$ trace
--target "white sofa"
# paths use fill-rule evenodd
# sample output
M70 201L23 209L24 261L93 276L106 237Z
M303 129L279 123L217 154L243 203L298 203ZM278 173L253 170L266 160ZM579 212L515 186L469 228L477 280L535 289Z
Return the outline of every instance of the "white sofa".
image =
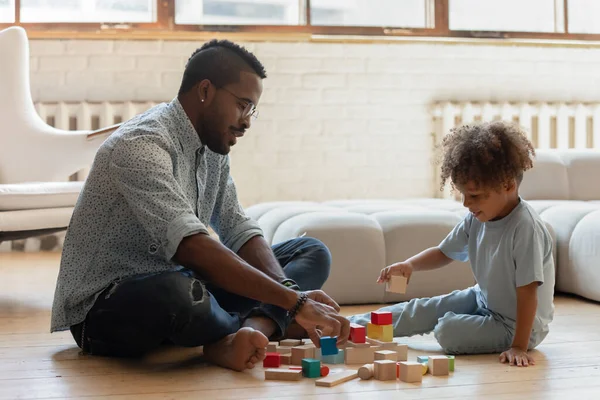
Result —
M461 203L451 200L433 199L374 200L344 200L320 202L277 202L257 204L247 209L248 214L259 222L263 229L267 240L273 244L305 234L320 239L330 248L333 261L331 275L324 289L341 304L395 302L417 297L438 295L470 286L474 280L468 264L455 262L442 270L414 274L406 294L387 294L383 286L375 283L380 269L394 262L403 260L430 246L437 245L466 213ZM546 222L553 236L557 273L557 290L600 301L600 150L538 150L534 168L526 173L521 189L521 195L532 204Z

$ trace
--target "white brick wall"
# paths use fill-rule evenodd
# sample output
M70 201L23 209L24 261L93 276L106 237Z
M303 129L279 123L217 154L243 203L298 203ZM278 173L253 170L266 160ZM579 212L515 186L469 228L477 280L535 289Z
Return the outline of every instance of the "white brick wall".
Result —
M265 64L269 76L260 106L260 118L232 153L233 174L238 186L242 203L247 206L262 201L302 199L321 200L340 198L397 198L435 195L437 189L433 185L431 121L429 115L430 104L439 100L540 101L600 101L600 49L475 45L407 44L251 43L247 45ZM185 61L200 42L34 40L31 44L32 92L35 101L122 100L168 101L176 95Z

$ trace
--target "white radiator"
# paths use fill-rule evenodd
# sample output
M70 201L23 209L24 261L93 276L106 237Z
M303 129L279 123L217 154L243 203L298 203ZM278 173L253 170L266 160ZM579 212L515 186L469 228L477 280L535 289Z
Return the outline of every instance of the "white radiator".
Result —
M467 123L500 120L511 121L520 125L525 131L535 148L547 149L552 148L600 148L600 103L575 103L571 104L559 103L501 103L446 102L435 104L432 111L436 145L453 128ZM438 194L439 182L439 169L435 170L436 179L435 186ZM443 196L448 198L456 196L450 196L448 184Z
M73 103L59 102L50 103L40 102L34 104L39 116L50 125L57 128L67 130L93 130L108 126L128 120L138 114L144 112L158 103L152 102L77 102Z
M433 113L436 135L438 141L453 128L460 125L477 121L486 121L502 120L513 121L523 127L535 148L600 148L600 103L587 104L581 103L568 104L534 103L522 103L518 104L502 103L459 103L447 102L434 105Z

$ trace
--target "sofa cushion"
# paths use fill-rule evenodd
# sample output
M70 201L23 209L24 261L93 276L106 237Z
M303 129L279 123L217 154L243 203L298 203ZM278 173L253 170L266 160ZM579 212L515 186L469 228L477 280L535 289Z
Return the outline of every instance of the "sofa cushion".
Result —
M74 207L84 182L45 182L43 183L32 183L4 184L0 185L0 211L6 211L27 210L66 207Z
M64 207L60 208L26 210L8 211L0 212L0 232L11 232L35 230L59 228L63 228L67 227L73 212L73 207Z

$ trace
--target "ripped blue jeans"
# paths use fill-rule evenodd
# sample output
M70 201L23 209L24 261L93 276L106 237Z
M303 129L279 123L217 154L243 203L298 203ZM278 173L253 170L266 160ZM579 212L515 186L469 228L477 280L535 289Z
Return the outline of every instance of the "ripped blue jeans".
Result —
M270 317L278 327L273 337L280 337L284 335L290 322L286 310L233 294L198 279L192 271L183 269L135 276L113 283L101 293L83 322L71 327L71 332L79 347L89 354L120 357L138 357L166 343L189 347L199 346L212 343L240 329L245 319L257 315ZM273 251L287 277L294 280L302 291L320 289L329 276L331 256L324 244L314 238L297 238L275 245Z
M392 313L393 333L395 337L404 337L433 332L434 336L446 354L471 354L500 353L510 348L515 334L514 324L486 308L479 299L479 287L475 286L464 290L457 290L449 294L427 298L416 298L409 301L381 308L380 311L388 311ZM533 331L530 336L529 349L534 349L547 336L548 330L540 332ZM352 316L348 318L351 322L366 326L370 320L370 313Z

